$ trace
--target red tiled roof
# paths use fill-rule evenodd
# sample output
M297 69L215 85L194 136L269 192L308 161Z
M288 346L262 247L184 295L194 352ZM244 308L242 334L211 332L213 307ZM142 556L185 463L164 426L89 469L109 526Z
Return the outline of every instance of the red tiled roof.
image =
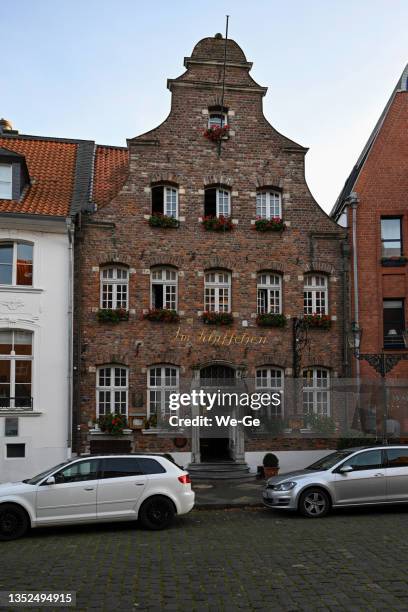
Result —
M94 167L93 194L92 200L101 208L115 197L126 180L128 173L128 149L123 147L117 147L97 145L96 150Z
M0 199L0 212L19 213L60 216L69 216L74 189L77 151L78 144L74 142L67 142L58 140L24 137L0 137L0 147L24 155L32 184L23 192L21 201L8 200Z

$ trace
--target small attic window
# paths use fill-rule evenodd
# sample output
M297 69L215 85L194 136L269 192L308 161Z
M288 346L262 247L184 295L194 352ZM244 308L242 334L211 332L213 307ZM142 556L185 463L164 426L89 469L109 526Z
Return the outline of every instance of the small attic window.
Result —
M228 124L228 110L226 107L218 106L213 106L208 109L209 113L208 118L208 128L217 127L223 127Z
M6 164L0 163L0 199L12 199L12 164Z

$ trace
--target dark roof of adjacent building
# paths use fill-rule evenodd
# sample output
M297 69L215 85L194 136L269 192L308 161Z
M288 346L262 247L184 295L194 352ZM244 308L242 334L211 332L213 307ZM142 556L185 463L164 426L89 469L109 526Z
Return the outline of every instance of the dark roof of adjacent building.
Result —
M400 77L386 105L371 134L356 163L347 179L341 192L337 199L335 204L330 214L336 221L343 211L347 199L353 190L359 175L378 135L382 127L396 96L400 92L408 92L408 64L407 64Z
M65 218L74 215L87 205L90 195L94 141L42 137L3 132L0 135L0 156L13 155L23 157L28 170L29 182L23 191L19 200L0 199L0 213L5 213L52 216Z

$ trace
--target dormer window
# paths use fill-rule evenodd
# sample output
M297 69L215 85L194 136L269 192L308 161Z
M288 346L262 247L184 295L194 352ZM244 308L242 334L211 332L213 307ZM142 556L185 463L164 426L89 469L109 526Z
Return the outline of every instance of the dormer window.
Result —
M157 185L152 187L151 191L152 197L152 215L159 214L178 219L178 190L176 187L168 185Z
M0 199L12 199L12 164L6 164L0 163Z

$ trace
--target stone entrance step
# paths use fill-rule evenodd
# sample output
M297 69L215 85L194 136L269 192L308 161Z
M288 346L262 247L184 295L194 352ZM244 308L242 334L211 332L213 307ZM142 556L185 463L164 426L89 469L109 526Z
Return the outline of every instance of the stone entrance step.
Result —
M250 477L250 470L248 465L244 462L224 461L226 462L216 462L190 463L187 469L193 481L198 480L213 480L246 479Z

